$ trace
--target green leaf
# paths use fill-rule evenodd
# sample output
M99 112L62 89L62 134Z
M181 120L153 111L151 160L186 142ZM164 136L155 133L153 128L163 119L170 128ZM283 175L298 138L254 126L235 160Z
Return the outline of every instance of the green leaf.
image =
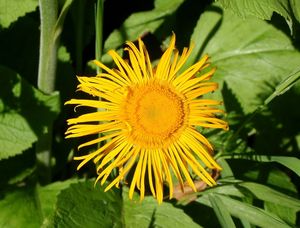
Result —
M262 227L269 227L280 228L289 227L285 222L275 215L246 203L240 202L242 201L235 200L226 196L217 194L219 200L223 201L222 202L226 207L229 212L234 216L238 218L244 219L250 222L251 224L256 225Z
M300 21L300 1L296 0L289 0L290 2L291 7L293 11L295 17L298 21L299 23Z
M105 42L104 47L104 53L111 49L116 49L122 45L126 40L136 40L138 37L147 32L155 32L169 15L173 13L179 6L184 0L167 0L165 1L156 1L156 6L154 10L143 12L138 12L133 14L128 18L127 18L119 29L112 32Z
M226 185L220 185L216 187L212 188L210 188L202 192L201 194L206 195L206 194L215 193L227 195L233 196L241 198L244 197L244 196L240 190L234 185L230 184ZM223 179L219 180L222 181L222 180Z
M244 182L237 185L247 189L253 193L255 197L264 201L266 201L293 208L300 209L300 200L297 199L289 196L278 191L272 189L272 188L265 186L261 184L248 182Z
M50 217L53 216L55 210L55 206L57 201L57 197L60 193L63 190L67 188L71 185L71 184L79 182L78 181L77 179L71 179L61 182L55 182L46 186L38 187L38 191L41 206L41 210L43 214L44 220L43 224L50 224Z
M13 0L15 1L7 0L1 0L0 3L0 24L3 28L7 28L9 27L11 23L15 22L18 18L23 16L27 13L34 11L37 8L38 4L38 0Z
M36 196L35 189L31 187L24 187L10 193L5 196L0 202L0 227L18 228L19 227L40 227L42 220L42 216L41 212L38 198Z
M245 179L249 181L256 182L266 185L281 192L285 192L289 194L295 195L295 192L297 192L295 185L291 182L291 177L286 173L280 170L275 166L271 164L267 164L259 163L261 164L253 163L252 162L252 166L249 166L250 170L246 171L239 168L238 169L239 174L236 173L236 176L239 176L240 179ZM246 167L245 162L239 161L237 163L240 168L242 163Z
M33 85L35 85L37 80L38 68L37 64L39 56L39 51L38 47L39 43L39 32L40 34L39 25L39 21L33 17L29 16L25 16L20 20L16 21L9 29L0 30L0 61L1 65L5 66L17 72L25 79Z
M223 11L218 7L214 6L201 16L195 29L192 40L196 41L200 40L204 46L196 46L191 57L191 62L195 62L204 53L208 53L211 57L211 63L218 68L212 80L219 82L221 89L210 96L221 100L221 95L223 83L226 82L227 86L236 96L237 100L241 105L243 113L248 114L264 103L265 99L273 93L276 87L282 80L299 66L300 58L300 54L293 45L289 37L282 32L266 22L255 18L248 18L244 20L228 11ZM223 93L224 103L230 103L229 97L226 97Z
M281 164L293 171L299 176L300 176L300 159L296 158L296 157L278 156L259 156L263 162L276 162Z
M278 96L283 94L286 92L297 83L300 78L300 67L293 72L282 80L276 87L274 92L264 101L265 106L266 105L272 101L272 100Z
M66 16L73 1L74 0L66 0L62 8L58 18L55 25L54 32L54 39L58 39L59 38L61 33L63 29L63 26L65 19Z
M222 6L226 9L230 9L231 10L235 13L244 18L248 16L253 16L257 17L261 19L265 19L270 20L273 14L273 12L275 12L279 14L285 18L286 20L291 21L292 15L293 15L292 11L290 7L289 0L263 0L265 1L257 0L218 0Z
M163 202L162 204L158 205L157 201L151 196L146 197L141 203L137 194L134 194L133 200L128 199L128 189L123 187L123 207L125 226L128 227L137 227L141 228L156 227L172 228L177 227L196 227L201 227L197 224L187 215L180 209L175 207L171 203Z
M279 156L274 156L258 155L252 156L246 155L248 156L239 155L235 155L233 156L223 156L223 158L228 158L243 159L256 161L263 162L276 162L281 164L288 168L294 172L299 176L300 176L300 159L296 158L297 157Z
M3 188L7 186L8 185L13 185L17 184L21 182L25 179L33 174L36 169L35 163L36 161L36 156L33 150L27 150L23 153L9 158L0 160L0 186Z
M37 141L38 137L48 130L48 127L53 121L59 111L59 97L57 93L52 95L45 95L31 86L15 72L7 68L0 66L0 74L3 75L0 79L0 133L1 131L0 142L1 146L0 151L0 159L11 157L21 153L25 150L31 147L33 143Z
M225 228L235 228L235 225L232 219L230 214L227 209L218 195L208 194L208 197L215 212L222 227Z
M264 202L264 206L265 210L272 213L277 215L278 216L283 220L289 224L290 224L292 228L295 223L296 225L297 215L298 209L287 207L273 203L268 202Z
M218 158L217 160L218 164L222 167L221 177L224 178L234 178L234 175L229 165L225 159L221 157L222 158Z
M102 188L97 187L98 185L95 188L93 182L88 181L83 183L73 184L68 188L62 191L58 196L55 214L53 219L55 227L109 227L120 227L122 222L121 217L122 199L121 199L119 191L112 191L104 192Z

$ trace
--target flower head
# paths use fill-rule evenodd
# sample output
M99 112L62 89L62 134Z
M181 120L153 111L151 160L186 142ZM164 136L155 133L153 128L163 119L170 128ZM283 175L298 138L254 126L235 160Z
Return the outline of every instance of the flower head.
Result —
M175 47L175 35L173 34L169 46L160 59L155 70L153 68L146 47L140 38L137 46L128 41L125 49L128 53L129 61L125 61L114 50L108 51L116 65L116 69L111 69L98 61L93 62L104 71L94 77L78 77L79 82L78 89L93 96L101 98L101 100L71 99L67 104L97 108L99 110L68 120L69 127L66 133L68 138L86 136L96 134L102 134L98 138L81 144L79 148L94 145L102 142L102 146L90 154L73 158L77 160L81 160L78 169L91 160L96 164L98 176L97 180L104 184L114 169L118 169L118 175L104 188L107 190L125 180L129 171L132 169L132 178L129 190L129 197L132 198L135 189L139 190L141 199L144 198L146 186L149 186L150 191L160 204L163 199L164 185L169 187L169 197L172 198L176 178L182 188L186 183L196 192L192 176L196 176L210 186L216 185L215 181L211 176L208 169L222 170L212 157L213 147L201 133L196 130L196 126L207 128L217 128L228 129L227 123L217 118L215 114L224 112L214 106L222 104L218 101L200 98L205 94L217 90L217 83L209 81L215 71L215 67L198 77L194 76L209 65L207 55L187 69L181 72L183 66L191 52L192 48L184 48L181 55Z

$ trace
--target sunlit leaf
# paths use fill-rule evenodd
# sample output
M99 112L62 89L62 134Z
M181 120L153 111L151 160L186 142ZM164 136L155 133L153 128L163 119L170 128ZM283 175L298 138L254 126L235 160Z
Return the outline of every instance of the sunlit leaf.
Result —
M61 191L67 188L72 184L78 182L78 180L74 179L70 179L62 182L55 182L45 186L38 186L37 191L40 203L40 208L43 214L44 219L43 224L51 224L52 220L50 219L53 215L54 213L57 200L57 196L59 195Z
M94 187L94 183L89 181L83 183L73 184L68 188L64 190L58 195L55 214L53 219L55 227L101 227L105 228L116 227L120 227L122 221L121 216L122 202L119 191L112 191L104 192L103 189L99 189L99 187Z
M287 21L291 21L293 17L293 11L291 7L295 6L291 5L289 0L263 0L265 1L257 0L217 0L224 8L232 10L235 13L244 18L251 15L259 18L264 19L270 20L273 14L273 12L275 12L284 17Z
M232 219L230 214L225 206L222 201L223 200L220 200L218 195L208 194L208 197L215 212L222 227L225 228L234 228L236 227Z
M183 1L184 0L168 0L166 1L157 1L155 9L150 11L142 12L138 12L133 14L128 18L127 18L119 29L110 34L104 45L104 52L106 52L110 49L116 49L122 45L126 40L136 40L138 37L147 32L154 32L164 21L168 16L174 12Z
M10 26L10 24L17 20L18 18L23 16L27 13L34 11L37 8L38 4L38 0L12 0L14 1L8 0L1 0L0 3L0 25L4 28L6 28Z
M297 157L279 156L274 156L258 155L250 156L236 155L234 156L225 156L223 157L230 158L241 159L257 161L262 162L276 162L281 164L295 172L299 177L300 175L300 159L296 158Z
M280 228L289 227L285 222L275 215L259 208L251 205L247 203L242 202L223 195L218 194L218 199L222 201L222 202L226 207L230 214L238 218L242 218L250 222L251 224L256 225L262 227L269 227Z
M300 1L296 0L291 0L289 1L295 17L300 23Z
M6 195L0 202L0 227L7 227L14 228L27 226L28 227L37 228L41 226L42 220L42 213L39 207L39 202L36 196L35 189L30 187L23 187Z
M273 92L280 81L292 72L299 66L300 58L300 54L293 45L289 37L282 32L266 22L255 18L248 18L245 21L227 10L223 12L221 8L215 6L208 9L208 11L202 14L191 39L200 43L195 48L190 61L194 63L202 54L207 53L211 56L211 61L217 69L214 79L218 81L222 87L223 83L226 82L227 88L231 90L241 105L242 111L246 114L251 112L264 102L265 99ZM214 93L214 97L221 99L222 88L218 92ZM230 103L229 97L224 96L224 103Z
M277 215L279 217L287 223L292 226L294 225L292 224L296 224L297 217L297 213L299 210L300 209L290 208L292 207L287 207L277 204L268 202L264 202L264 209L267 211Z
M20 183L33 174L36 169L36 156L34 152L30 150L28 150L20 154L6 159L2 159L0 162L0 186L3 188L9 185L13 185L19 183Z
M164 202L160 205L158 205L157 200L152 197L146 197L141 203L139 200L139 196L135 193L133 201L128 199L128 190L124 187L123 198L124 218L126 227L137 227L141 228L154 227L162 227L166 228L183 227L195 228L200 226L194 222L191 218L180 209L173 206L172 204Z
M289 207L295 208L300 210L300 200L297 199L289 196L278 191L274 190L271 188L260 184L248 182L244 182L237 185L247 189L253 193L255 197L264 201L266 201L270 202Z
M0 151L0 159L7 158L21 153L32 146L32 143L36 142L39 136L47 130L50 123L52 123L59 110L59 97L57 93L52 95L45 95L38 90L31 86L15 72L5 67L0 67L0 74L5 76L0 77L0 143L1 144Z

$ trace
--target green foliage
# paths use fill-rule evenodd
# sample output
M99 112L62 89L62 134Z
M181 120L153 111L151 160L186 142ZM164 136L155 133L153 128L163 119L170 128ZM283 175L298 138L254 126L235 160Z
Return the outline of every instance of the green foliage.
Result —
M18 18L23 16L27 13L34 11L38 6L38 0L13 0L15 1L7 0L1 0L0 3L0 25L2 28L6 28L10 26L11 22L12 23L19 19Z
M6 195L6 197L0 201L0 211L1 209L0 218L0 227L21 227L25 225L29 227L40 227L42 220L42 216L38 199L36 197L35 189L30 187L24 187ZM17 218L19 219L12 219Z
M264 21L253 18L246 20L240 18L228 11L223 11L217 7L213 7L202 15L196 26L192 37L192 41L201 40L194 50L191 62L193 62L205 53L210 53L213 64L218 67L215 78L219 83L221 87L225 82L228 89L232 92L241 106L242 113L247 114L253 112L259 105L263 104L265 99L272 93L279 82L299 66L300 56L298 50L294 47L290 38L280 31ZM225 107L232 108L225 103L231 103L231 101L227 101L227 94L221 95L221 92L225 93L224 89L217 92L213 96L220 99L224 96ZM209 21L208 25L205 21Z
M252 0L218 0L222 6L226 9L228 8L232 10L236 13L243 17L250 15L258 17L262 19L266 19L270 20L273 13L274 12L275 12L281 15L287 19L290 19L290 14L291 16L292 12L290 9L289 0L270 0L264 1Z
M188 216L179 208L175 208L172 204L163 202L161 205L158 205L156 200L150 196L146 197L142 202L139 199L139 197L136 193L131 201L128 197L128 189L124 188L123 196L123 200L124 220L126 227L139 227L143 228L150 227L164 227L168 228L177 227L189 227L193 228L200 227Z
M287 24L291 27L291 31L293 31L292 24L297 27L297 23L295 23L295 18L300 23L299 16L299 1L291 0L266 0L262 1L258 0L216 0L226 9L232 10L236 14L244 18L251 16L257 17L261 19L271 20L272 16L273 16L274 12L280 15L285 19Z
M121 224L121 211L122 201L120 195L117 191L110 191L106 193L102 190L104 189L95 188L92 182L86 182L73 185L63 191L58 195L58 199L54 216L53 221L55 227L101 227L119 227Z
M30 85L15 72L5 67L0 66L0 75L2 75L0 79L0 130L2 133L0 137L0 142L1 146L0 151L0 159L4 159L21 153L25 150L31 147L33 143L37 141L39 136L49 129L48 127L54 120L59 111L59 98L58 93L51 95L45 95L41 92Z
M107 39L104 44L104 51L105 53L111 49L118 49L124 44L126 40L136 40L140 36L149 32L154 33L165 21L179 6L184 0L166 0L168 1L157 0L154 9L150 11L144 12L138 12L133 14L128 18L124 22L119 29L113 31ZM109 61L107 55L103 55L104 61Z
M217 195L212 194L209 198L215 198L216 201L220 201L224 206L223 210L228 210L229 213L233 216L249 221L251 224L256 225L262 227L266 227L270 226L278 228L282 227L289 227L285 222L275 215L253 206L247 203L242 202L231 198L227 196L219 195L215 194Z
M120 3L115 0L104 1L103 21L94 22L96 1L72 0L39 1L34 0L0 0L0 196L0 227L181 227L298 227L300 206L299 194L300 182L300 121L300 82L300 48L299 44L300 2L296 0L209 0L205 1L185 0L125 1L121 12L117 9ZM212 66L218 68L212 80L219 83L220 90L204 96L224 101L225 117L231 128L228 132L198 128L214 145L216 159L223 169L220 173L216 187L203 189L201 192L170 200L166 198L161 205L147 193L142 203L135 192L131 201L128 197L128 188L124 185L105 192L98 184L94 186L95 169L91 166L76 172L77 162L72 161L73 155L78 153L75 148L81 143L75 140L65 140L66 119L72 117L73 109L62 104L74 96L77 74L95 75L95 70L90 68L89 61L95 58L95 39L103 45L102 58L103 63L111 63L111 58L105 53L113 48L121 53L125 40L135 41L141 36L147 45L151 60L155 65L172 33L176 33L177 47L180 51L191 40L195 46L185 67L189 66L208 53ZM115 21L107 20L107 15L114 15ZM41 151L45 157L40 159Z

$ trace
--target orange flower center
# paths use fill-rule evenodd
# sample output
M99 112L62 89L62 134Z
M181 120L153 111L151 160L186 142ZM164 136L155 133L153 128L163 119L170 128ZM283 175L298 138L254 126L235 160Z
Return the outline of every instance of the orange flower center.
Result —
M130 135L133 142L142 146L153 147L161 146L165 145L176 136L176 134L184 125L187 108L186 108L182 98L168 85L163 85L153 81L147 84L129 88L124 107L126 115L125 120L128 123L130 131Z

